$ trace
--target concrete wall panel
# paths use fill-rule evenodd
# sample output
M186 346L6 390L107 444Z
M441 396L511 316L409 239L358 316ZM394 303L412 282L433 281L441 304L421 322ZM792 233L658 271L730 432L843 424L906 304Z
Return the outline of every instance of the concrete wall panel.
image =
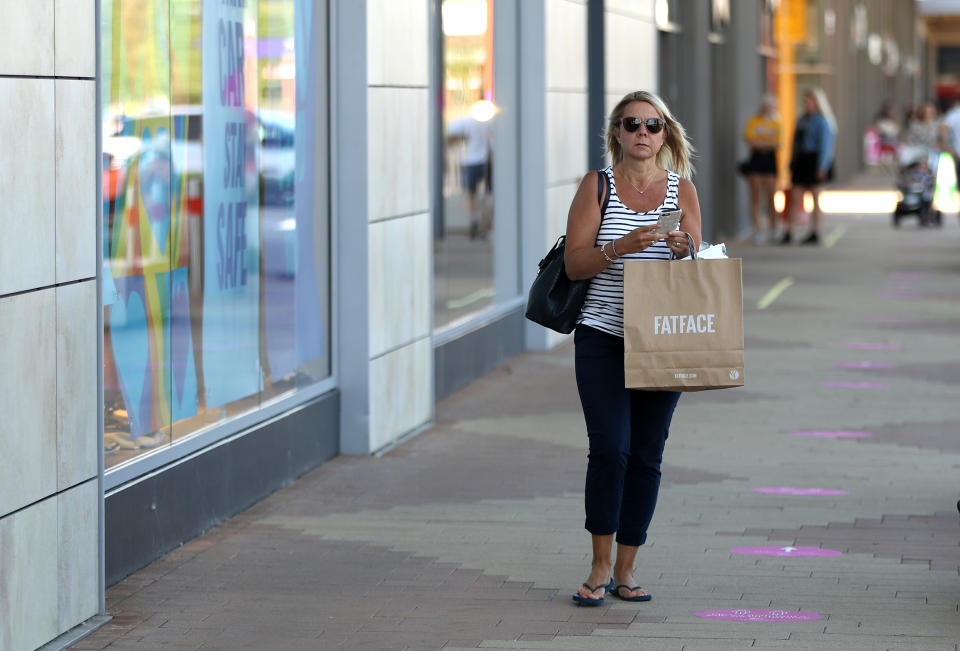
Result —
M55 0L55 74L59 76L92 78L95 74L95 39L96 35L95 12L96 3L91 0Z
M55 80L56 114L55 158L56 172L56 279L58 283L96 276L96 152L95 131L90 127L95 121L95 85L93 81Z
M585 1L561 0L549 0L546 5L546 82L548 91L552 89L578 90L587 91L587 58L586 53L587 27L587 13Z
M428 31L428 3L424 0L367 0L368 42L368 84L375 86L389 85L404 86L427 86L429 81L428 52L429 48Z
M428 108L428 90L424 88L370 88L368 92L368 165L369 181L368 185L369 219L374 221L398 215L406 215L429 210L429 141L427 124Z
M0 44L0 74L35 76L51 76L54 72L54 0L0 0ZM87 2L92 8L93 2Z
M430 191L431 185L430 84L429 4L424 0L369 0L366 9L367 39L367 192L368 212L367 257L369 380L368 452L378 450L429 421L432 414L433 362L430 329L432 311Z
M56 288L57 361L57 490L63 490L96 476L99 435L97 428L97 411L101 408L97 401L97 367L96 344L98 338L96 315L96 285L93 280Z
M50 80L18 78L0 78L0 135L0 198L0 287L0 295L54 284L55 275L54 253L55 249L54 126L54 82ZM0 50L12 49L6 40L0 39L4 45Z
M585 173L587 162L587 135L585 126L587 122L587 97L585 92L548 92L546 100L547 106L547 154L546 165L548 186L560 183L574 182Z
M371 224L369 231L370 317L370 353L374 358L393 348L413 342L430 334L430 317L432 306L430 299L430 278L432 273L429 251L431 237L429 212Z
M579 185L575 183L567 183L548 188L547 192L546 215L546 229L547 241L544 252L556 241L557 237L565 233L568 212L573 198Z
M370 367L370 412L371 446L373 450L379 449L407 433L428 422L431 416L433 397L431 377L432 373L433 355L431 341L428 337L372 360Z
M50 498L12 515L0 519L0 624L0 650L36 649L58 635L58 572L57 533L58 523L56 498Z
M627 17L642 18L652 21L654 17L654 0L605 0L604 5L607 12L619 14Z
M605 89L607 93L617 95L618 99L627 93L636 90L649 90L656 91L658 68L658 31L650 18L635 18L607 12L605 18Z
M99 606L98 585L99 569L98 520L99 488L97 480L93 479L58 495L56 499L59 534L59 541L57 561L58 571L58 630L65 631L95 615Z
M49 289L0 299L0 331L3 335L0 353L0 445L0 515L6 514L49 496L57 488L57 413L56 316L55 290Z

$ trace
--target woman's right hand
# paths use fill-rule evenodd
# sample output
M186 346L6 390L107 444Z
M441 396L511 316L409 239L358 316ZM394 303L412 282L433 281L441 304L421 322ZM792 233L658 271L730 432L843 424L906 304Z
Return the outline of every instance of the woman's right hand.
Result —
M664 238L663 234L654 232L657 226L644 226L638 227L619 239L615 241L616 252L621 255L631 253L638 253L648 248Z

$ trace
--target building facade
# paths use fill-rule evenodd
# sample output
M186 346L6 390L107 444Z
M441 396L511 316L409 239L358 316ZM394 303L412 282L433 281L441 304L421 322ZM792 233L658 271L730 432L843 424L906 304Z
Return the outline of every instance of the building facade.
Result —
M77 638L103 617L105 588L337 454L376 454L431 425L436 402L523 350L550 348L569 339L523 320L525 295L541 258L565 228L567 209L584 173L605 165L601 136L608 110L627 92L642 88L660 92L687 128L699 152L696 178L708 239L733 238L748 225L745 193L732 171L744 152L739 132L764 91L784 96L777 26L795 26L794 1L535 0L41 0L4 3L0 57L0 95L8 109L0 120L0 185L0 378L0 441L7 452L0 460L0 594L35 594L35 598L0 602L0 648L27 649ZM837 116L860 130L875 90L861 50L841 48L824 35L820 73L836 107L848 68L867 76L862 97ZM843 33L855 8L834 0L802 1L805 28ZM869 31L889 24L903 53L914 46L903 3L864 3ZM916 93L899 71L881 92ZM837 158L844 175L860 169L847 144Z
M3 202L0 208L0 353L0 443L5 448L0 467L0 611L0 649L34 649L102 611L102 559L99 548L101 537L102 470L99 466L97 363L97 245L96 30L94 2L68 1L31 3L4 2L0 42L0 102L5 108L0 119L0 165Z

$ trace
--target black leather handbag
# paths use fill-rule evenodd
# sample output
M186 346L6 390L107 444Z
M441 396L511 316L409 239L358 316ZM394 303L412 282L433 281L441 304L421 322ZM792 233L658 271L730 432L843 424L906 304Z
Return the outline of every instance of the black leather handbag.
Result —
M529 291L526 311L525 315L527 319L563 334L568 334L573 330L582 307L590 279L570 280L565 271L564 255L565 249L565 236L560 236L555 244L540 262L538 274ZM601 221L609 199L609 180L603 170L598 170L598 202L601 208Z

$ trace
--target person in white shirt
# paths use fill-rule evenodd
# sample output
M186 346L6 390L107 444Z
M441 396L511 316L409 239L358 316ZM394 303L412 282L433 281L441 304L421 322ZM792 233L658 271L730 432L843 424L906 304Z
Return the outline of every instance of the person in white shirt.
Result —
M941 124L940 140L943 147L950 153L954 160L958 180L960 180L960 95L954 101L952 106L943 117Z
M461 161L463 183L468 196L468 205L471 239L485 237L491 226L478 213L477 202L481 180L484 184L484 191L489 194L492 190L491 157L492 134L491 125L493 114L493 106L489 101L481 100L472 105L468 114L452 121L448 127L447 133L448 141L453 142L460 140L465 141L466 148Z

